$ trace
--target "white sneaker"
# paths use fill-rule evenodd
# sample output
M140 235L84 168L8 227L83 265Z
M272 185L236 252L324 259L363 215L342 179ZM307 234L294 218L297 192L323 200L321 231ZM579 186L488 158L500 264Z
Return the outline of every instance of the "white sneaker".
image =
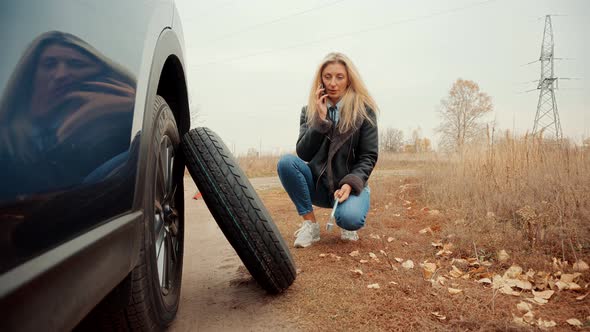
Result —
M320 241L320 228L318 222L314 223L308 220L305 220L302 225L294 234L296 238L294 244L295 248L304 248L310 245L314 242Z
M351 231L343 229L341 229L341 239L343 240L354 241L358 241L359 239L359 235L358 237L357 231Z

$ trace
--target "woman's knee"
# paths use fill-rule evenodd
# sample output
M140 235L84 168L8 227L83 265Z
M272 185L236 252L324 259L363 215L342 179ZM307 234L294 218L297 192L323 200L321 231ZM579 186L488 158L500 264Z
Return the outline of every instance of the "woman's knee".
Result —
M297 162L298 157L295 156L290 154L286 154L288 155L283 155L279 160L277 164L277 170L279 174L283 173L293 168Z
M365 223L365 216L357 213L344 213L337 216L336 219L337 225L342 228L350 231L354 231L359 229L363 227Z

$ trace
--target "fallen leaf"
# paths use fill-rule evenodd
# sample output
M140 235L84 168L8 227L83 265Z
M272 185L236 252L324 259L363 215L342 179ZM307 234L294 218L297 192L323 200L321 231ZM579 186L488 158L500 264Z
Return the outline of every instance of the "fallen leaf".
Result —
M377 258L376 254L375 254L371 252L370 251L369 255L372 259L376 259Z
M553 257L553 268L556 270L563 270L568 266L568 262L567 261L563 261L562 263L561 259L560 259Z
M452 251L446 250L441 250L436 253L436 256L450 256L452 253Z
M396 285L400 285L398 283L394 281L390 281L389 284Z
M575 264L574 262L573 269L575 271L581 271L579 272L585 271L590 269L589 265L584 261L582 260L578 260Z
M362 258L359 262L362 264L368 263L368 260L362 260Z
M502 262L506 262L510 257L507 252L503 249L499 251L497 255L498 261Z
M573 318L566 320L567 323L573 326L580 327L583 325L581 321L577 319Z
M432 312L430 313L438 319L440 320L444 320L447 318L443 315L442 315L438 312Z
M374 283L376 284L371 284L367 286L367 288L372 289L379 289L380 287L378 283Z
M380 250L380 253L385 256L387 257L387 255L385 251L384 250Z
M538 272L535 274L534 281L533 279L536 288L540 290L545 290L549 285L549 280L551 279L552 280L550 275L548 273L544 272Z
M458 278L462 276L465 273L459 269L455 266L453 264L452 269L449 273L450 276L454 278Z
M505 284L511 287L517 287L523 290L530 290L532 289L532 285L530 282L517 279L508 279L504 278L504 280Z
M548 300L540 297L534 297L531 302L543 305L544 304L548 303ZM528 298L527 300L529 300Z
M430 279L431 277L435 272L437 268L436 264L434 263L424 263L423 266L423 275L425 279Z
M559 290L580 290L581 288L581 286L576 283L572 282L568 282L558 281L554 284L558 287Z
M524 321L523 317L518 317L514 315L513 316L513 322L522 327L527 327L530 325Z
M403 242L404 247L405 246L408 246L409 245L408 242Z
M586 293L585 295L580 296L576 297L576 300L582 300L587 297L588 294L590 294L590 293Z
M575 273L571 274L562 274L560 278L560 281L568 283L573 282L581 276L581 273Z
M521 302L517 304L517 308L520 312L525 313L532 310L533 308L534 307L530 304L522 301Z
M399 263L403 262L405 260L403 258L395 257L394 260L395 260Z
M461 259L453 258L451 262L451 265L455 265L456 264L460 266L466 267L468 263L468 261L464 259Z
M380 236L375 234L370 234L369 237L375 239L380 240Z
M492 281L488 278L484 278L480 279L477 281L478 283L487 284L492 284Z
M363 271L359 269L355 269L350 271L352 272L356 275L361 276L363 275Z
M387 242L392 243L390 242L394 241L394 238L392 237L388 237L387 240Z
M320 256L322 258L327 256L327 254L323 253L319 254L319 258Z
M516 291L511 288L514 287L505 281L511 279L505 279L499 275L495 275L493 278L492 282L494 290L495 289L499 289L499 292L503 294L516 296L520 296L520 292Z
M534 323L534 315L532 311L530 311L523 315L523 320L528 323L530 324Z
M414 264L412 260L408 260L402 263L402 267L406 269L412 269L414 268Z
M442 248L443 246L442 242L431 242L431 246L432 246L436 248L440 248L438 247Z
M428 233L428 232L432 234L433 232L431 228L430 227L426 227L428 228L425 228L419 231L419 234L424 234Z
M529 268L529 270L525 273L524 277L526 277L526 279L530 281L534 281L535 271Z
M532 290L532 295L533 293L534 297L538 297L547 300L549 300L554 293L554 291L550 290L538 292L534 290Z
M438 278L437 276L436 282L439 283L439 284L444 286L445 282L449 279L444 278L446 277L440 276Z
M449 286L448 291L449 293L453 295L455 295L463 292L463 290L454 288L450 288Z
M504 274L503 276L506 280L506 278L511 279L516 279L521 275L523 271L521 267L516 265L512 265Z
M549 328L554 327L557 325L555 321L551 320L550 321L542 320L540 317L537 321L537 325L541 328Z
M348 254L351 255L349 256L356 257L360 255L360 254L358 250L356 250Z
M520 292L513 290L510 286L506 285L502 285L504 286L500 287L499 291L504 294L509 295L516 296L520 296Z

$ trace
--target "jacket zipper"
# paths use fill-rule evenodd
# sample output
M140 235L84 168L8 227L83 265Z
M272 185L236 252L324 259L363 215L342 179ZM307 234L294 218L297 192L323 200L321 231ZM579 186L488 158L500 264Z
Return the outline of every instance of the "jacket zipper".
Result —
M326 163L320 172L320 173L316 182L316 191L318 187L319 186L319 182L321 178L321 177L327 168L327 161Z
M350 157L352 149L353 144L352 143L352 139L351 139L348 155L346 162L347 173L350 173L349 164ZM354 153L353 156L354 158Z

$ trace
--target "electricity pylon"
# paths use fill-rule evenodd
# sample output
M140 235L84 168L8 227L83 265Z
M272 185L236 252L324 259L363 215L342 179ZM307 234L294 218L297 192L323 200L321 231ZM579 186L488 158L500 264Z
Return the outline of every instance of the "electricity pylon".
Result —
M554 74L554 42L553 33L550 15L546 15L540 59L541 65L541 74L537 88L540 92L533 130L533 135L541 133L543 136L553 138L557 140L561 140L563 136L560 122L554 89L558 87L557 77Z

